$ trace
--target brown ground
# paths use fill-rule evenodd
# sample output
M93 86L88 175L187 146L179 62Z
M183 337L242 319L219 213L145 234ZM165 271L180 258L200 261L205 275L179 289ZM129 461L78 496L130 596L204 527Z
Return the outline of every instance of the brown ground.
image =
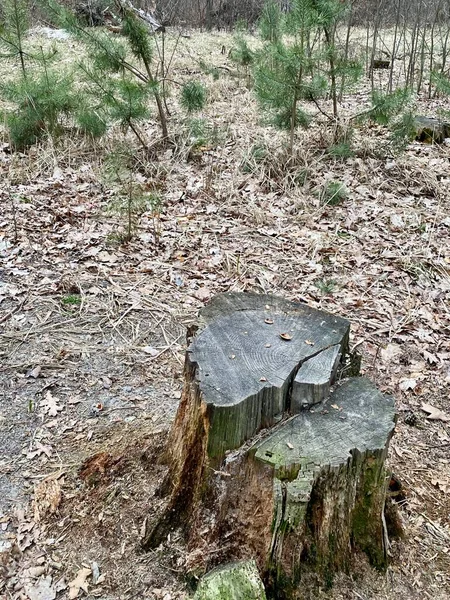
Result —
M91 597L176 599L189 595L182 572L187 556L181 540L174 536L156 553L141 553L138 542L145 515L155 513L162 501L152 495L165 472L157 460L180 396L185 331L199 307L218 291L243 290L274 293L343 315L352 321L352 343L363 354L363 372L396 398L399 420L388 463L404 484L406 500L400 508L406 537L392 546L392 565L383 576L358 563L352 577L339 577L332 592L304 589L304 598L353 599L448 598L450 594L450 437L448 421L426 419L423 402L447 412L450 381L450 246L449 145L431 147L414 143L397 159L386 157L386 132L364 126L355 135L356 156L339 162L326 155L331 134L324 125L299 133L293 169L285 168L284 135L262 125L253 97L242 82L224 73L218 81L202 74L209 89L209 104L203 116L210 125L211 137L192 157L183 116L171 119L179 145L139 164L140 177L164 192L160 241L155 245L151 213L144 214L133 242L119 246L110 239L122 224L106 210L113 194L102 182L99 166L102 157L114 144L114 138L93 148L82 142L66 141L61 149L45 145L25 155L11 155L6 144L0 152L1 187L0 244L0 345L2 393L0 406L0 596L7 598L67 598L70 589ZM182 79L193 56L206 56L213 65L225 64L220 48L231 39L218 35L185 40L174 73ZM320 191L327 180L344 181L349 195L338 207L320 203ZM242 166L255 143L267 147L266 157L250 171ZM345 111L359 110L368 97L364 86L345 102ZM435 114L439 101L420 102L420 114ZM148 123L148 136L157 135L156 123ZM410 411L418 418L415 425L405 424ZM294 181L307 172L303 186Z

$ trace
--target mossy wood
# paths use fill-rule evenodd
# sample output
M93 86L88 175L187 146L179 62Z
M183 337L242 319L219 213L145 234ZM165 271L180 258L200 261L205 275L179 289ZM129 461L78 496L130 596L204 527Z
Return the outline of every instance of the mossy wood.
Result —
M266 600L266 594L255 561L251 560L249 561L237 562L228 564L215 569L203 577L195 593L194 600Z
M382 394L365 378L353 378L333 387L341 358L347 352L349 324L346 320L276 297L251 294L225 294L217 297L201 311L198 328L192 331L185 366L185 386L176 419L171 432L168 449L169 475L165 483L169 497L167 510L159 520L149 526L143 541L145 547L154 547L163 542L173 527L184 526L194 561L192 567L206 569L228 559L255 559L266 580L288 592L305 569L312 569L329 581L335 571L348 568L352 549L358 548L366 552L376 566L383 567L386 561L382 519L386 490L384 463L395 420L393 401Z

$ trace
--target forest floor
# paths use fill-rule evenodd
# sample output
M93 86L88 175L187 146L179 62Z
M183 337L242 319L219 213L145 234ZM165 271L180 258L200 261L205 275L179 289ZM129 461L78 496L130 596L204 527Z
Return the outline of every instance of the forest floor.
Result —
M400 156L389 156L385 129L361 124L354 133L354 155L341 161L328 154L332 133L324 122L298 133L293 161L288 165L285 135L266 126L244 78L233 77L227 56L232 40L230 36L197 34L181 41L174 66L174 79L201 77L209 89L204 142L195 144L187 131L185 116L170 119L177 142L173 148L155 151L151 160L136 152L136 174L151 189L159 189L164 201L160 218L144 212L133 240L125 245L116 241L123 222L109 210L116 193L102 177L102 160L115 145L114 134L98 144L66 139L55 146L44 144L25 154L10 153L6 138L0 150L0 598L47 599L82 596L115 599L143 598L172 600L190 597L182 571L188 555L176 534L155 552L143 553L138 545L143 523L163 502L153 495L165 472L157 461L181 394L186 329L204 303L222 291L252 291L277 294L348 318L352 322L351 343L362 355L362 371L385 392L394 396L399 418L389 457L389 467L402 481L404 498L398 507L406 535L392 544L392 562L386 574L378 574L358 558L351 576L338 576L333 590L303 589L301 597L340 600L449 599L450 595L450 144L428 146L414 141ZM342 103L343 115L358 112L367 102L370 86L367 81ZM348 195L336 206L324 203L320 195L330 180L344 183ZM443 101L420 99L418 114L435 115ZM198 67L200 59L223 68L217 81ZM149 139L159 136L156 121L146 127ZM424 404L435 408L435 414L421 410ZM71 41L57 42L64 51Z

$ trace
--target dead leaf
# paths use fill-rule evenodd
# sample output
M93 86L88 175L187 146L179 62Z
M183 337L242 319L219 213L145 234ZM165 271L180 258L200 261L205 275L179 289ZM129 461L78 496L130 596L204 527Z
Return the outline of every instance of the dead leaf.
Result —
M48 415L53 417L57 416L59 411L63 410L63 406L58 403L59 399L51 394L50 390L48 390L45 395L45 396L40 402L40 406L43 410L44 414L48 414Z
M194 292L194 296L199 300L204 301L208 300L211 296L211 292L208 288L204 287L202 287Z
M290 333L284 332L286 333L280 333L280 338L286 341L290 341L292 339L292 335L288 334Z
M81 402L81 398L76 396L68 399L68 404L75 405L75 404L79 404Z
M439 361L437 357L426 350L423 350L422 352L423 356L428 363L432 365L435 364L437 364Z
M29 600L54 600L56 597L56 591L52 584L52 579L51 575L47 575L47 576L40 579L34 584L26 584L25 587L26 594Z
M31 369L26 373L26 377L30 378L30 377L35 379L39 377L41 373L41 366L39 365Z
M391 227L393 231L401 231L404 229L405 225L403 219L400 215L392 214L390 218Z
M446 480L438 479L432 479L431 481L432 485L436 487L446 494L450 493L450 481Z
M389 363L393 361L402 354L402 351L398 344L389 343L386 347L382 348L380 353L383 363Z
M144 346L143 348L142 346L142 351L147 354L154 357L155 356L159 354L159 351L155 348L151 346Z
M113 264L117 262L118 260L118 256L114 254L111 254L105 251L102 251L97 254L97 259L101 262L103 262Z
M426 418L430 420L440 420L444 422L450 422L450 416L445 413L441 410L429 404L422 403L421 409L425 412L430 413Z
M48 457L50 457L52 452L52 447L50 446L46 446L37 441L36 442L36 449L26 453L27 458L30 459L37 457L35 456L40 456L44 454Z
M400 390L404 391L413 390L417 387L417 380L415 379L410 378L408 379L404 379L400 380L399 385Z
M92 572L90 568L81 568L77 573L75 579L69 582L69 599L73 600L78 597L80 590L83 590L88 595L88 584L87 579L91 574Z
M30 567L29 568L24 570L24 574L27 578L31 578L36 579L40 577L46 573L47 567L44 565L38 565L40 566Z

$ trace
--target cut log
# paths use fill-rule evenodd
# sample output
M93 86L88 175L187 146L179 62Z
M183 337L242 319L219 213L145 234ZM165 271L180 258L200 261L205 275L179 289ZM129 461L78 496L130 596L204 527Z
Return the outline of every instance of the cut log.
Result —
M258 571L255 561L236 562L215 569L202 578L194 597L194 600L266 600L265 590Z
M305 571L312 570L329 583L336 571L348 569L353 549L365 552L374 565L381 568L386 564L383 512L387 487L384 464L388 446L395 424L394 400L380 393L366 378L352 378L333 388L341 359L348 351L349 322L344 319L275 297L250 294L225 294L217 297L201 311L198 328L191 331L185 366L185 384L178 412L171 432L167 454L169 474L164 485L169 496L167 509L160 519L149 524L143 540L144 547L157 547L174 527L184 526L192 559L190 567L204 571L224 561L254 559L268 584L280 588L287 597Z
M140 8L135 7L130 0L116 0L116 3L123 12L124 7L131 11L145 23L151 32L155 32L164 31L165 27L157 22L155 18L149 13L145 11Z
M415 119L416 135L416 140L429 144L434 143L442 144L445 139L450 137L450 123L444 122L439 119L421 116L417 116Z

